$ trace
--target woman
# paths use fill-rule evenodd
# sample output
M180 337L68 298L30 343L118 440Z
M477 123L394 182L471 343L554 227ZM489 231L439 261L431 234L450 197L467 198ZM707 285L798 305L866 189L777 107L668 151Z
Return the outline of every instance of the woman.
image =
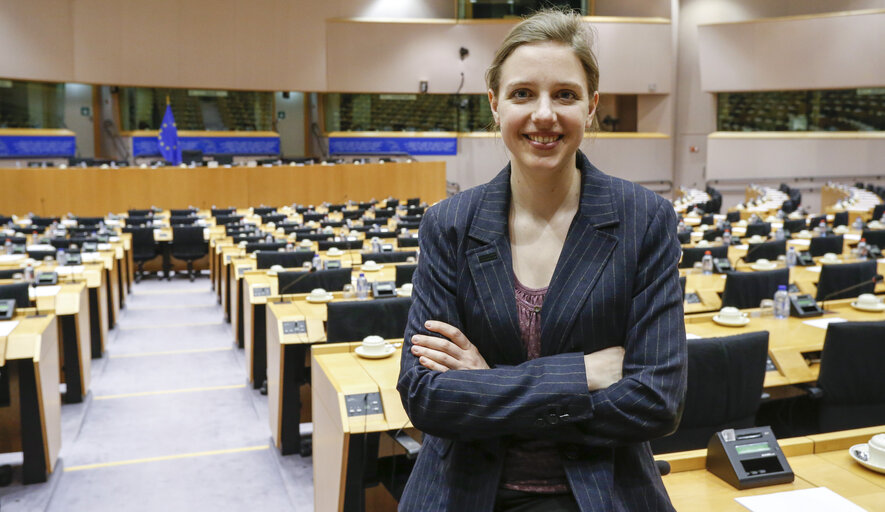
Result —
M422 450L400 503L401 511L576 510L673 510L646 441L668 434L676 428L685 386L685 336L677 265L680 247L675 235L676 215L669 202L642 187L603 174L577 149L592 123L598 99L598 70L581 17L556 11L543 11L518 24L505 39L486 75L491 109L512 160L494 180L430 207L419 230L422 256L414 276L413 302L405 335L398 389L413 425L425 433Z

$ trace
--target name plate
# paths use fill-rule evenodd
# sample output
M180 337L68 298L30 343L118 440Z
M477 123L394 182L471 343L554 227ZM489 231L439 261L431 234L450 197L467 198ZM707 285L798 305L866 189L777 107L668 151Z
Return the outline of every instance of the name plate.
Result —
M262 287L257 287L253 288L253 297L267 297L271 295L271 288L267 286Z

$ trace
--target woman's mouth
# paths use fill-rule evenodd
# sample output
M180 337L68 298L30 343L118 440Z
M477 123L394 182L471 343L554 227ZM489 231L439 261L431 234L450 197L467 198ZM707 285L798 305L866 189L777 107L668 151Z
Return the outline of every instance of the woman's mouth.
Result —
M531 134L523 134L523 137L528 140L531 146L541 149L550 149L554 147L558 141L559 141L563 138L563 134L551 134L547 135Z

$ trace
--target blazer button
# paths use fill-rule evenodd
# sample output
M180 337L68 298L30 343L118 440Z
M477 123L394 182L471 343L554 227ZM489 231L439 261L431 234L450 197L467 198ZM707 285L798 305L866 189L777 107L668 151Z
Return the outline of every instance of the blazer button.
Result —
M547 421L549 424L554 425L558 424L560 420L558 415L554 412L550 412L547 417Z
M536 421L536 425L539 427L543 427L546 426L546 422L543 417L538 417Z

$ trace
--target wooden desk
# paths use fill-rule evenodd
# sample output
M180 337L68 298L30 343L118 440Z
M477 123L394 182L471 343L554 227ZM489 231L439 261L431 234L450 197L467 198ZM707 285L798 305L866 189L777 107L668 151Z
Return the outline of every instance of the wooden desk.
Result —
M785 319L776 319L772 316L762 318L754 315L758 313L758 309L745 310L750 316L750 323L743 327L730 327L718 325L712 321L713 313L685 316L687 334L703 337L725 336L755 331L769 331L769 354L778 371L766 372L764 387L768 388L816 381L819 371L819 353L822 349L826 333L826 329L804 324L806 320L833 318L843 318L849 321L872 321L885 320L885 312L872 313L856 310L849 305L853 298L826 302L827 311L833 311L821 317L805 319L792 317Z
M357 510L364 500L371 501L362 486L362 473L368 449L376 449L382 453L396 453L396 449L380 433L410 429L411 425L406 415L395 387L400 361L400 351L385 359L369 360L358 357L353 351L360 343L338 343L313 346L311 353L312 378L311 385L312 417L314 426L313 443L314 509L319 512L349 510ZM395 504L389 495L365 506L367 510L395 509ZM380 403L380 412L363 409L367 403ZM347 402L349 396L352 401L349 407ZM356 412L357 407L363 408L362 412Z
M54 470L61 444L61 402L59 392L58 330L55 315L49 315L14 318L19 323L7 337L0 337L0 371L8 372L10 396L9 406L0 407L0 452L23 452L23 483L45 482L48 475Z
M671 473L662 478L675 508L681 512L736 511L747 511L734 498L824 486L870 511L881 510L885 499L885 475L873 472L862 467L851 459L847 452L848 448L855 444L868 441L873 434L885 432L885 426L874 427L784 440L779 442L795 475L795 480L791 483L745 490L737 490L704 469L706 450L697 450L661 455L657 459L670 461Z

